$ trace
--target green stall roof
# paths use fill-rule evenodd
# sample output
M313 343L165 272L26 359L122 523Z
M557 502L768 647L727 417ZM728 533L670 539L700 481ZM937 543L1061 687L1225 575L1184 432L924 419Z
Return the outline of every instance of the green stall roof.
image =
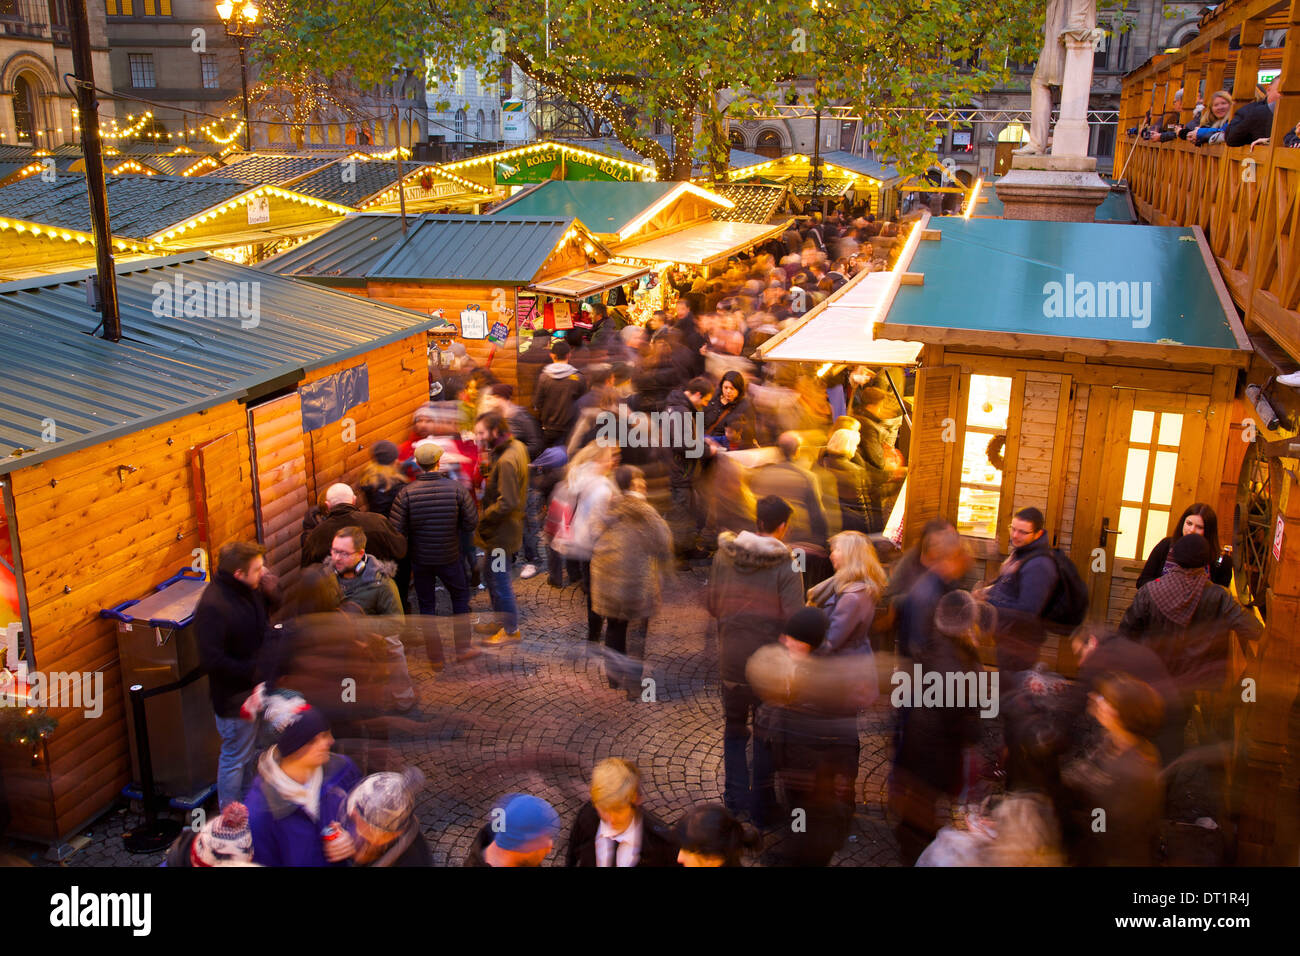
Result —
M656 202L681 184L674 182L548 181L497 206L490 215L547 219L579 219L590 231L600 234L616 233Z
M1094 355L1244 364L1249 342L1193 228L941 217L929 220L928 229L939 231L939 240L922 240L907 271L924 275L922 285L902 285L877 337L993 347L1071 351ZM1093 315L1085 315L1091 297Z

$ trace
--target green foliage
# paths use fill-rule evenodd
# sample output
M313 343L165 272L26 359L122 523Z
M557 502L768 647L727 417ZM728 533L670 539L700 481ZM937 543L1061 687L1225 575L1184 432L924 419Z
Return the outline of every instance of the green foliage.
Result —
M447 77L452 66L477 67L495 78L503 59L524 74L605 120L622 143L654 159L662 178L689 178L692 157L724 157L726 118L745 114L749 103L774 104L791 83L812 88L810 106L850 105L871 125L878 155L895 159L908 172L925 167L934 134L921 112L895 116L893 108L964 105L1007 75L1007 64L1034 60L1039 48L1046 0L999 0L995 4L962 0L880 0L832 5L826 0L551 0L549 10L538 0L387 0L376 3L334 0L272 0L258 44L266 82L345 73L363 88L390 82L395 65L422 71L430 60L430 86ZM674 155L648 136L657 118L674 132Z

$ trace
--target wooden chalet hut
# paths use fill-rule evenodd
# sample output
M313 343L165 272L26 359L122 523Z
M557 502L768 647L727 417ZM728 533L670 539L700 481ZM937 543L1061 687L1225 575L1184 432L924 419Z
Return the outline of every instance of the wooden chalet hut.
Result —
M1237 476L1227 463L1239 373L1250 360L1249 344L1199 229L930 217L926 214L910 235L893 272L861 275L760 349L765 360L917 368L903 521L907 544L915 541L925 521L940 515L953 521L977 554L976 578L993 579L1009 549L1007 526L1014 511L1032 505L1044 511L1050 541L1070 554L1091 591L1091 616L1117 622L1133 599L1136 578L1149 552L1193 501L1212 502L1223 520L1230 520Z
M95 335L102 316L86 307L83 272L0 285L0 350L5 356L0 392L0 527L10 560L0 567L0 609L21 623L30 665L45 672L103 672L103 714L96 719L72 709L50 709L59 724L35 750L0 744L0 784L12 833L58 847L111 805L131 775L115 626L99 612L145 593L203 557L210 567L219 548L228 541L257 539L268 548L267 562L291 588L299 572L299 536L306 509L330 483L355 479L374 442L408 435L411 410L427 399L427 340L438 319L201 255L186 254L116 268L124 337L114 343ZM219 286L239 291L214 309L211 289Z

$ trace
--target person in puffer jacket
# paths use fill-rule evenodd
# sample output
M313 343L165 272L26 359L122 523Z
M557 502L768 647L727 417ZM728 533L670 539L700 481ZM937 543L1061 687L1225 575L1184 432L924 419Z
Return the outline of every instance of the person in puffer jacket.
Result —
M804 605L803 579L798 560L783 543L792 509L784 500L770 495L756 503L756 533L720 533L706 599L708 613L717 621L724 715L725 802L732 813L747 812L753 814L756 825L775 816L775 797L771 756L765 741L754 740L753 783L746 752L751 734L751 719L760 702L748 683L745 670L748 659L757 649L778 639L785 622Z
M469 614L470 591L461 551L462 533L474 530L478 522L477 508L471 490L438 469L444 448L430 438L415 447L415 459L425 471L418 479L403 487L393 505L389 520L395 530L406 537L413 571L413 579L422 618L432 618L436 604L436 584L440 579L451 597L454 620L454 636L458 662L477 656L471 645ZM443 663L443 649L438 631L429 623L424 629L425 642L430 661L439 669Z

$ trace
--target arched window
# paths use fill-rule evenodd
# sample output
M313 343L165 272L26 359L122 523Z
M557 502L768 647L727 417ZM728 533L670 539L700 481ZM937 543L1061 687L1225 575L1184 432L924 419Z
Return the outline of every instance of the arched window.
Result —
M490 127L487 138L495 141L501 139L500 127L498 121L497 111L493 110L490 116Z
M18 77L15 81L13 103L17 141L22 143L35 144L35 99L34 92L28 80L23 77Z
M780 134L774 130L762 130L758 137L754 152L769 158L778 158L781 154L782 145Z
M461 139L465 136L466 118L466 111L462 109L456 112L454 120L454 128L457 139Z
M475 139L483 139L485 131L485 112L481 109L477 111L475 131Z
M732 147L738 149L745 149L745 143L743 134L740 130L732 128L728 132L728 138Z

